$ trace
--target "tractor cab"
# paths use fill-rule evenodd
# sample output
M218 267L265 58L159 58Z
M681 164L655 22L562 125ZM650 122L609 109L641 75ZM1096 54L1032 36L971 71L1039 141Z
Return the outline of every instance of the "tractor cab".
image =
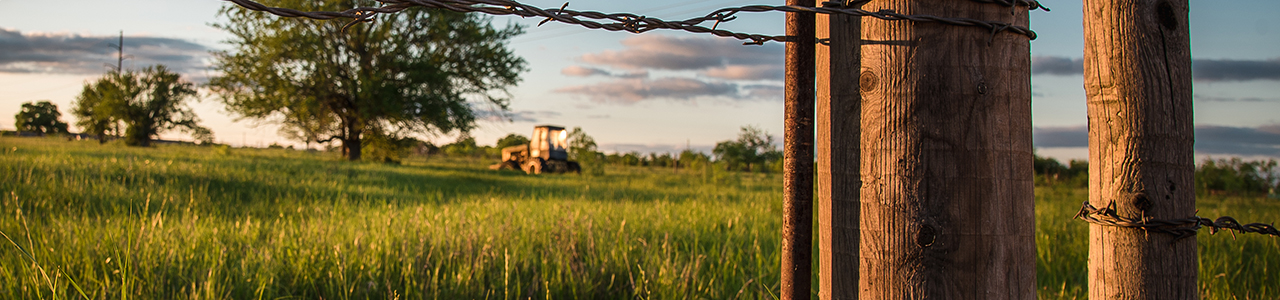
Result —
M533 133L530 138L530 157L540 158L544 160L568 160L567 148L568 148L567 142L568 132L562 127L547 125L535 126Z

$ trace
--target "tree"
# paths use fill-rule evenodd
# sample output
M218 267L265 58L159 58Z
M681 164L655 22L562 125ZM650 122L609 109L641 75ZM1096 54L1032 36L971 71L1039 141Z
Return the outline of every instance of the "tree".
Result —
M454 143L443 146L442 150L446 155L462 157L463 156L475 156L483 152L476 143L474 137L467 135L461 135Z
M105 97L107 92L116 88L109 76L92 83L86 83L81 92L74 102L72 113L77 119L76 123L84 133L95 135L100 143L105 143L107 134L118 136L120 132L120 122L116 117L115 108Z
M578 162L583 173L590 175L596 176L604 174L604 168L603 164L605 160L603 154L598 151L596 142L579 127L574 127L569 133L567 138L569 143L568 152L569 159Z
M15 115L15 126L18 131L22 131L38 133L42 135L48 134L67 133L68 124L60 120L61 114L56 105L46 100L34 104L30 102L22 103L20 112Z
M396 14L381 15L377 21L344 28L344 21L323 22L277 17L229 5L220 11L230 22L215 25L231 34L230 44L236 50L215 53L215 66L223 74L212 79L210 85L231 112L245 118L278 122L295 137L319 142L340 141L347 159L358 160L361 156L361 137L371 133L391 138L422 132L448 133L457 130L465 133L474 127L475 117L469 98L505 111L509 101L506 88L519 82L518 73L526 69L524 60L514 55L506 46L507 40L523 31L514 24L500 30L491 26L489 17L434 9L409 9ZM277 0L261 2L266 5L314 11L342 10L359 6L377 6L377 2L368 0L323 1Z
M773 137L761 129L753 126L742 126L737 140L718 142L712 153L720 160L724 162L729 169L739 169L750 172L753 166L760 166L766 163L766 159L781 159L781 153L777 153L776 147L773 143Z
M679 154L677 163L679 167L694 170L698 170L710 165L711 158L703 152L686 149Z
M513 146L526 145L530 142L529 138L515 133L511 133L504 137L499 139L496 143L495 149L496 148L500 150L503 148Z
M212 131L199 125L197 115L185 104L188 100L194 98L197 93L192 83L182 81L180 74L169 71L163 64L147 68L140 72L127 71L122 73L114 72L108 74L94 83L86 84L75 102L76 108L72 111L79 119L77 123L87 131L102 137L113 125L117 128L112 130L119 133L118 124L123 123L128 127L123 131L127 144L133 146L150 146L153 137L166 130L181 129L189 133L197 140L208 143L213 139Z

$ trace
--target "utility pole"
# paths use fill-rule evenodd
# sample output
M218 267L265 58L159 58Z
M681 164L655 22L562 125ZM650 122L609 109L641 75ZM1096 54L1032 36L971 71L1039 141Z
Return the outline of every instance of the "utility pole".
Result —
M930 22L888 21L868 17L862 20L862 65L858 83L862 96L861 156L860 283L859 297L866 299L1036 299L1036 268L1029 38L1022 35ZM871 11L893 10L899 14L970 18L1027 27L1029 10L976 1L938 0L876 0L862 8Z
M859 155L861 104L857 81L860 70L860 17L820 14L816 18L817 37L828 42L817 46L816 154L817 158L819 245L819 300L858 299L858 252L860 203L859 198L860 181Z
M789 39L785 46L785 106L783 163L784 167L783 228L782 232L780 294L782 300L810 299L812 254L812 213L814 150L815 66L815 14L787 12L785 22L785 32ZM815 0L787 0L786 5L813 7Z
M1083 4L1084 20L1084 75L1089 121L1089 203L1096 208L1114 205L1114 212L1121 217L1136 219L1179 219L1195 215L1192 80L1187 0L1085 0ZM1197 288L1198 267L1196 237L1177 239L1172 235L1135 229L1090 224L1089 272L1089 299L1199 299Z
M123 52L123 32L121 29L119 37L119 42L113 46L117 47L118 57L118 61L114 71L118 73L122 72L122 65L124 57ZM112 67L108 64L103 64L108 68Z
M118 62L116 70L118 73L122 72L123 52L123 32L121 29L120 33L118 47Z

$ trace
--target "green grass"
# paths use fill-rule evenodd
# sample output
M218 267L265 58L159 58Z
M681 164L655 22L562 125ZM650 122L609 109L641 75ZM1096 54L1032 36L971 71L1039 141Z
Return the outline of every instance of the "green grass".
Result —
M778 289L781 176L774 174L734 174L639 168L610 169L606 176L533 176L484 169L490 161L462 159L409 160L403 165L349 163L332 154L278 149L223 149L211 147L166 146L144 149L51 139L0 138L0 230L13 240L0 241L0 299L68 299L86 297L94 299L369 299L734 299L774 298ZM1037 188L1038 281L1041 299L1084 298L1086 288L1087 226L1070 218L1087 195L1080 189ZM1211 299L1278 299L1280 246L1274 237L1201 234L1201 294ZM1201 216L1232 215L1244 221L1280 221L1280 201L1248 198L1200 199Z

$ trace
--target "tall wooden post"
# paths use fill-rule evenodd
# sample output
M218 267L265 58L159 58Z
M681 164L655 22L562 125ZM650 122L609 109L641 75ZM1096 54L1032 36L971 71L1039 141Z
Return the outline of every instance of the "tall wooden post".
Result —
M860 297L867 299L1034 299L1036 262L1034 235L1033 152L1032 141L1029 40L1025 36L936 23L892 21L863 18L862 70L859 81L863 100L862 132L860 252ZM891 9L899 13L969 18L1028 26L1027 10L973 1L939 0L875 0L862 8L871 11Z
M858 256L859 190L861 183L859 176L859 155L861 99L858 93L857 77L860 72L860 27L859 18L840 15L817 15L817 37L828 40L827 44L817 46L816 62L817 66L816 148L817 162L819 237L819 298L824 300L837 299L858 299Z
M785 45L785 73L784 166L783 229L782 236L781 279L781 299L809 299L811 286L812 242L813 150L814 129L815 81L814 58L815 52L814 15L809 13L786 13L785 32L792 39ZM814 6L814 0L787 0L787 5L804 6Z
M1089 122L1089 200L1091 205L1101 208L1113 203L1120 217L1165 219L1184 218L1195 215L1191 61L1189 41L1187 0L1085 0L1083 4L1084 20L1084 72ZM1128 228L1110 227L1090 224L1089 275L1089 299L1197 299L1197 257L1195 236L1175 241L1171 235Z

